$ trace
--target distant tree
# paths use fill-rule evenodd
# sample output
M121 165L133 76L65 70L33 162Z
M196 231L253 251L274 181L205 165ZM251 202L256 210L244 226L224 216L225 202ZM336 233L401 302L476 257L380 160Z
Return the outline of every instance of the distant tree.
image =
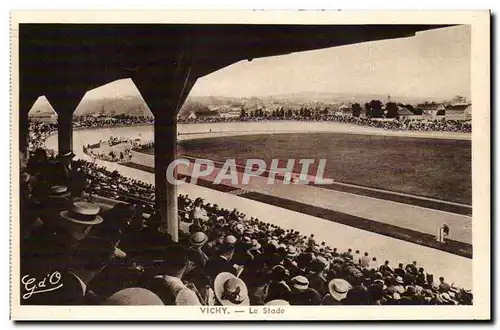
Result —
M379 100L371 100L368 104L368 106L367 117L374 118L381 118L383 114L382 107L382 102Z
M240 113L240 118L244 118L247 117L247 114L244 108L242 106Z
M362 109L360 104L358 103L354 103L352 106L352 116L355 117L360 117Z
M398 118L398 107L396 103L392 102L388 102L386 105L386 112L387 110L386 117L389 118Z

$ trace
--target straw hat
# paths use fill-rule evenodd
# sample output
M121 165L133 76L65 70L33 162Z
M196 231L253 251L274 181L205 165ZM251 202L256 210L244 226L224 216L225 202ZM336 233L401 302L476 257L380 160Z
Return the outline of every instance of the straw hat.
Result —
M253 235L255 231L254 230L253 228L249 228L245 229L243 233L246 235Z
M217 298L220 303L225 306L248 306L249 302L248 291L246 285L243 281L232 274L227 272L224 272L217 275L214 282L214 291Z
M96 225L102 223L103 221L102 217L97 214L100 212L100 208L97 204L86 202L74 202L69 210L63 211L59 214L64 219L75 223L87 225Z
M349 282L343 279L333 279L329 282L328 286L330 295L336 300L339 301L346 298L348 292L352 287Z
M261 244L255 239L252 239L251 241L252 247L249 249L253 251L258 250L261 248Z
M113 258L116 259L124 259L128 256L127 255L124 251L117 247L116 247L113 252Z
M404 284L403 278L401 276L397 276L396 278L396 282L400 284Z
M451 298L451 296L447 293L442 293L437 296L437 300L440 302L449 303L457 304L457 302Z
M164 305L161 299L154 293L149 290L142 288L128 288L117 292L112 295L103 301L100 305Z
M307 278L303 276L294 276L296 277L292 278L291 283L293 287L300 290L304 290L308 288L309 284L309 282Z
M276 300L272 300L266 303L265 304L265 305L270 306L287 306L291 304L288 301L280 299L274 299Z
M66 186L58 185L54 186L53 185L50 189L48 196L49 199L64 199L70 196L72 194L71 193Z
M268 243L276 248L280 247L279 246L279 243L275 240L273 239L268 242Z
M58 158L71 158L75 157L75 155L71 150L64 153L58 155Z
M190 244L194 246L201 246L205 244L208 240L208 238L206 234L202 232L196 232L192 234L189 239Z
M289 258L296 257L298 254L298 252L296 247L292 245L290 245L289 247L288 245L287 252L287 257L291 257Z
M241 233L242 231L243 233L244 228L243 224L239 224L241 223L237 224L234 226L234 230Z
M251 241L250 237L246 236L244 236L241 241L246 244L248 244L252 245L252 239Z
M225 237L224 242L225 244L229 244L232 245L236 243L237 241L236 237L232 235L229 235Z

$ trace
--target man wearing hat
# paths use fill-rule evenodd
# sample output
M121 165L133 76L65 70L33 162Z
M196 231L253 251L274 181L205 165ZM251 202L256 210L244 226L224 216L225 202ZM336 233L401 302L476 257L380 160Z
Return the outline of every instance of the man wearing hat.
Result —
M291 305L301 305L299 306L308 305L319 305L321 302L321 297L319 293L314 289L309 287L309 282L307 278L303 276L297 276L291 279L291 292L289 301Z
M306 276L309 281L309 287L315 289L322 297L328 293L327 281L324 275L325 270L327 266L327 260L320 256L313 260L310 265L309 269L311 273Z
M73 168L72 159L76 156L71 150L69 151L62 152L57 156L57 160L55 164L53 178L55 184L59 184L64 185L71 188L72 178L72 172Z
M196 293L182 281L189 262L187 250L180 245L175 244L168 247L165 251L164 260L155 267L150 269L151 278L146 278L140 286L150 290L160 297L165 305L192 306L202 305Z
M190 260L194 263L196 267L200 269L204 269L209 258L202 249L207 242L208 238L206 234L202 232L196 232L191 235L189 239L189 245L190 243L189 252L189 256Z
M82 239L86 237L92 226L101 223L102 219L98 214L100 210L99 206L95 204L83 202L77 202L72 205L70 209L61 212L59 221L50 224L44 223L39 229L32 233L28 240L25 242L21 257L21 271L24 275L29 274L35 276L39 274L45 275L58 271L64 272L70 264L72 254L79 245Z
M223 243L217 248L217 254L207 262L206 267L207 274L213 279L220 273L225 272L231 273L235 275L237 274L237 271L232 260L234 253L236 239L230 235L225 238Z
M248 290L246 285L244 281L238 278L231 273L226 272L222 272L215 277L214 284L214 290L216 298L220 305L227 306L247 306L251 303L248 295Z
M402 294L406 291L404 285L404 281L402 277L400 276L396 276L395 280L396 284L394 285L396 292L400 293L398 294Z
M329 282L328 287L329 292L324 298L321 305L342 305L341 301L346 298L348 292L352 287L349 282L343 279L338 279L333 279Z
M270 277L271 277L267 292L266 301L277 299L283 299L288 301L291 290L289 286L286 282L289 274L287 270L281 265L277 265L272 268Z
M101 208L97 204L86 202L74 202L68 210L63 211L60 213L61 219L61 225L73 241L79 241L83 239L94 225L97 225L103 222L103 218L99 215Z

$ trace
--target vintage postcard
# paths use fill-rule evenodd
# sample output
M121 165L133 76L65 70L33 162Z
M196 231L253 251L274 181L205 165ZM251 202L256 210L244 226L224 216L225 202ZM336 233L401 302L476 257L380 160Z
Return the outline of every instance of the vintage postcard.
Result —
M490 320L490 11L21 11L11 12L11 319L20 320Z

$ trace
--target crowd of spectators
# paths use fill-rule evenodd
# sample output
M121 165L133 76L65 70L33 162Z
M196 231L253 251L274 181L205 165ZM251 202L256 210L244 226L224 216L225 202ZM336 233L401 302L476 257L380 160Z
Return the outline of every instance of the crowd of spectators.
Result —
M83 146L83 152L89 156L93 159L98 159L106 161L115 162L129 162L132 158L132 154L131 152L134 148L142 146L139 139L134 139L114 137L110 137L107 141L100 141L97 143L92 145L90 144ZM119 147L112 148L116 146Z
M119 115L112 117L105 117L83 116L74 117L73 126L75 129L90 128L99 128L110 127L153 124L155 118L147 116L133 116ZM57 130L57 123L53 123L45 122L34 119L35 120L29 120L29 150L32 151L44 145L45 141L49 135Z
M76 171L71 171L69 180L63 176L44 176L43 171L59 171L65 155L60 155L55 163L42 164L43 157L39 157L23 169L22 179L23 205L21 214L22 232L22 273L35 277L44 274L57 274L64 282L65 289L55 291L42 297L30 295L26 280L21 287L25 304L131 304L196 305L447 305L472 304L472 292L447 283L443 277L437 280L416 261L394 265L387 261L382 262L367 252L345 247L332 247L316 240L313 234L307 236L293 229L286 229L200 199L182 195L178 198L180 230L178 243L173 242L168 235L161 233L161 223L152 206L154 187L148 184L125 177L89 162L75 161L69 162ZM117 204L109 210L95 202L96 195L126 202ZM43 195L37 187L44 178L50 177ZM83 186L76 173L83 173Z
M92 116L79 116L74 118L73 123L74 128L100 128L105 127L128 126L134 125L153 124L154 122L154 117L150 116L137 116L119 115L114 116L98 116L100 117Z
M178 123L188 123L192 124L201 123L242 122L275 121L285 120L347 123L362 126L378 128L397 131L438 131L470 133L472 130L472 124L470 120L448 120L444 118L440 119L401 117L397 119L385 120L363 117L354 117L350 115L317 115L307 117L303 116L278 117L274 116L242 117L207 117L178 119ZM74 128L96 128L150 124L154 124L154 118L144 116L134 117L130 116L104 117L97 117L90 116L74 118ZM53 132L57 129L57 124L45 123L37 121L30 121L30 126L29 147L32 151L43 145L43 141Z
M184 195L178 197L179 242L174 242L167 233L154 209L154 186L129 178L91 162L75 160L72 151L52 157L39 148L34 151L27 164L21 164L21 291L23 304L54 305L214 305L237 306L254 305L470 305L474 300L470 290L458 287L441 277L437 279L417 261L408 260L394 264L388 260L379 260L368 251L359 251L352 247L333 247L316 239L313 234L304 234L289 228L284 228L218 205ZM60 289L37 295L33 282L47 276L52 284L64 284ZM98 202L100 197L112 198L114 205Z
M472 130L472 125L470 120L448 120L444 118L439 119L423 118L416 119L409 117L401 117L397 119L382 119L362 117L354 117L350 115L319 115L311 117L302 117L298 116L286 117L274 117L270 116L254 117L234 117L230 118L224 117L208 117L180 119L179 123L188 123L192 124L201 123L240 122L278 121L288 120L314 122L332 122L352 124L362 126L380 128L385 130L402 131L434 131L457 132L470 133Z
M28 147L31 152L35 151L36 149L41 148L45 145L45 142L49 135L57 130L57 124L51 123L41 122L43 121L29 120L29 126Z

